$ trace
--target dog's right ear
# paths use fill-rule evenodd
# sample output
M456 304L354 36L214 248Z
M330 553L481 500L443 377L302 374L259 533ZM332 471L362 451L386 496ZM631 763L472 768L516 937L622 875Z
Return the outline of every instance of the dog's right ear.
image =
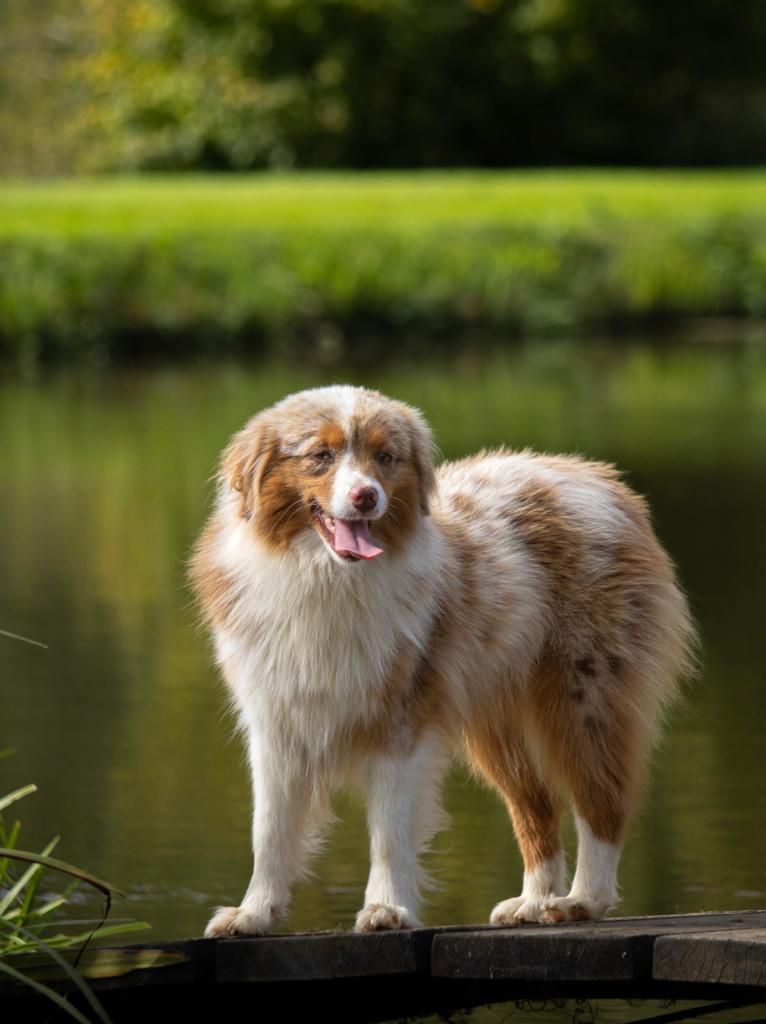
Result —
M223 454L218 475L220 482L240 494L240 516L248 519L252 517L255 502L269 469L277 455L277 441L276 436L267 423L259 417L255 417L239 432L233 437Z

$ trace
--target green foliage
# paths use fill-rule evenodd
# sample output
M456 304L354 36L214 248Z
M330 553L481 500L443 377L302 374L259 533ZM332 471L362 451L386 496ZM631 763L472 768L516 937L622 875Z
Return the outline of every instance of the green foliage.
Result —
M74 170L316 168L629 164L657 166L760 163L766 159L766 6L759 0L739 0L735 18L725 0L682 0L664 5L645 0L388 0L34 0L4 0L0 52L0 173L9 175L70 173Z
M452 333L476 329L503 335L625 329L650 322L672 324L688 316L766 316L766 178L762 175L478 175L300 176L240 178L232 186L214 178L122 180L8 189L0 203L0 348L10 358L188 354L196 351L276 353L310 344L326 355L359 354L373 335L388 335L392 348L417 335L437 346Z
M96 144L83 155L92 167L167 168L514 166L545 163L658 165L757 162L766 159L765 73L766 7L758 0L739 0L736 19L725 0L681 0L669 6L641 0L418 0L118 0L84 0L87 44L73 69L90 96L86 105Z
M76 129L80 113L86 100L82 93L80 79L70 74L70 62L76 50L78 34L82 32L81 0L3 0L0 11L0 176L46 175L72 172L79 163L77 151L83 141Z
M52 968L71 982L93 1014L92 1018L108 1024L108 1020L100 1004L84 980L61 951L81 947L89 942L96 932L102 937L140 930L148 926L139 922L116 922L108 926L104 925L115 888L84 871L50 856L60 840L55 836L39 854L19 849L20 821L7 825L2 814L17 801L36 791L35 785L27 785L0 797L0 978L28 986L82 1024L88 1024L89 1019L56 990L35 977L40 971L40 957L48 961L48 975ZM78 885L83 883L102 893L107 901L103 918L90 920L62 920L61 916ZM73 879L66 887L54 893L44 891L41 886L46 869Z

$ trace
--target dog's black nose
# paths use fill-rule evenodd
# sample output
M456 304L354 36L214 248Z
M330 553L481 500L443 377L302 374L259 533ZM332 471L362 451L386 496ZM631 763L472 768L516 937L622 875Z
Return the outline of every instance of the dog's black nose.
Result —
M378 501L378 497L376 489L370 486L359 486L352 489L350 493L351 500L355 508L364 513L369 512L374 509Z

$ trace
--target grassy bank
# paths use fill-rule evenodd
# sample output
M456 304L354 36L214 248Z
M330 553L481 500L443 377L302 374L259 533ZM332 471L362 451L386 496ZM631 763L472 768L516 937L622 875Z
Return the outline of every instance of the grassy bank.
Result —
M417 336L436 347L458 332L478 330L505 336L553 332L619 331L660 322L669 325L688 317L766 317L766 172L692 173L604 172L460 173L211 177L149 177L4 186L0 194L0 347L11 358L237 351L283 351L318 346L327 354L352 350L374 336L400 345Z

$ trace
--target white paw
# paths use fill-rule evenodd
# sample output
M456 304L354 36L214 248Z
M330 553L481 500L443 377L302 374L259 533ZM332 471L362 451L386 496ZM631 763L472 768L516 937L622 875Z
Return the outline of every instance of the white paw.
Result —
M264 911L253 911L243 907L220 907L213 916L206 927L204 934L206 938L216 938L249 935L264 935L270 931L277 916L273 909L268 909Z
M584 898L570 895L566 897L554 897L546 901L546 908L543 920L547 923L561 923L575 921L593 921L601 919L614 901L604 899L598 900Z
M356 917L355 928L356 932L368 932L411 929L417 927L418 923L405 907L382 904L369 904L362 909Z
M535 899L530 897L521 896L503 901L495 906L490 916L490 924L497 926L515 926L526 923L538 923L546 921L546 908L553 897L543 897Z

